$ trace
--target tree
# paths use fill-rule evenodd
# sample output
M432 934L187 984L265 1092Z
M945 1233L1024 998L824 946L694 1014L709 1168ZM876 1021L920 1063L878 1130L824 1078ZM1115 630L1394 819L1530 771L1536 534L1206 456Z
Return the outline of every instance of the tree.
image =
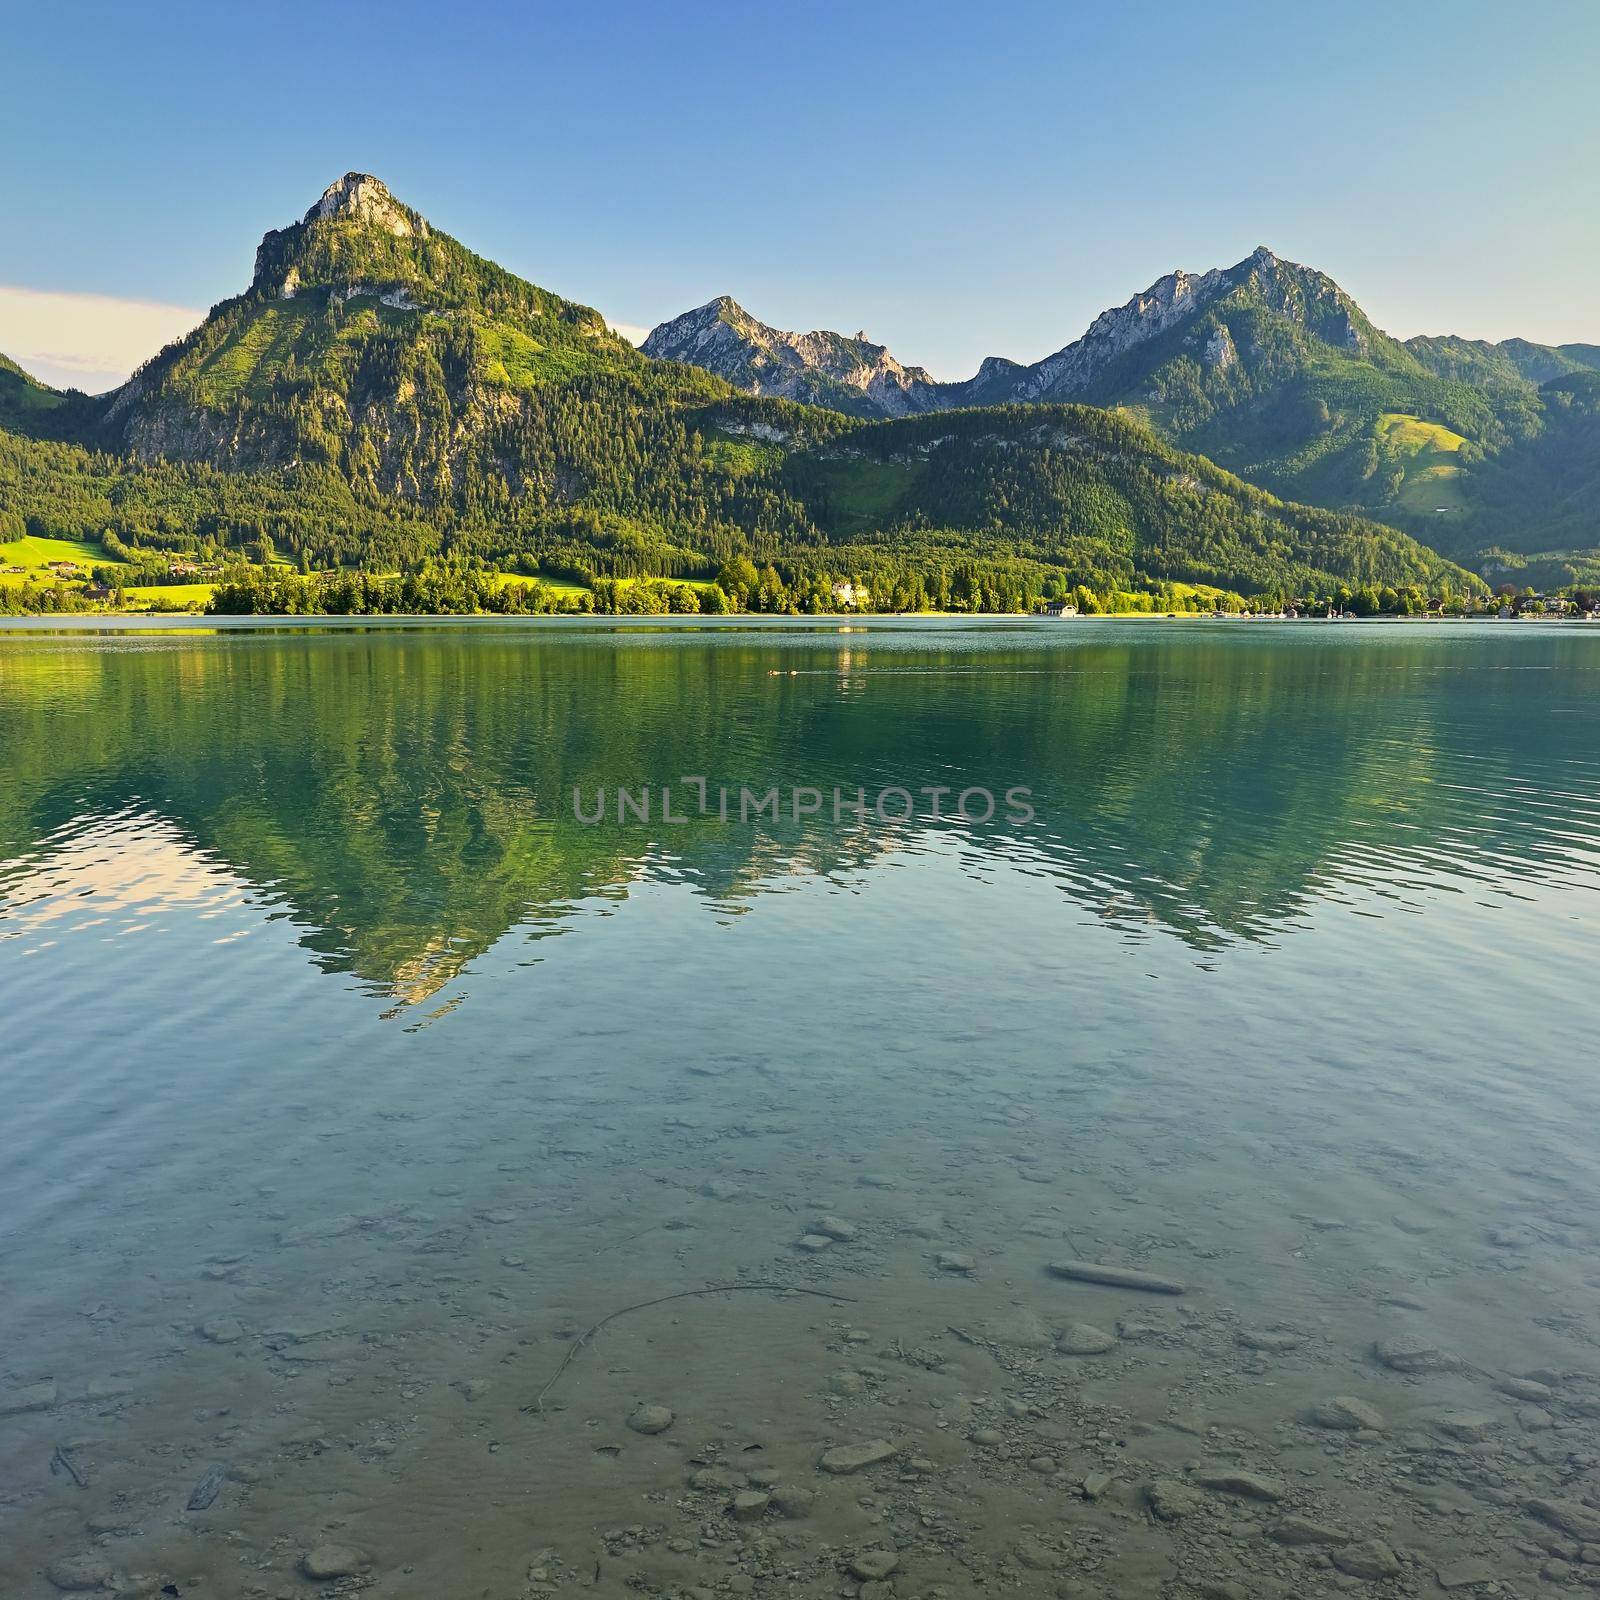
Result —
M759 580L756 568L746 555L739 554L724 562L717 572L715 582L735 608L743 608L757 589Z

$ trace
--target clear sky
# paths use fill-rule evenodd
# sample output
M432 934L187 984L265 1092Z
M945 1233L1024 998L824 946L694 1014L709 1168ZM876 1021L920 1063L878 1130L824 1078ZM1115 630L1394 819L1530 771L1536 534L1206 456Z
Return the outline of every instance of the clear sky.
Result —
M1600 4L1593 0L1377 0L1098 4L844 3L475 3L79 4L10 8L0 118L0 348L46 376L102 388L212 303L246 285L258 236L297 217L346 169L371 170L437 225L527 278L640 328L726 292L778 327L860 329L941 377L968 377L986 353L1033 360L1077 336L1093 315L1179 265L1198 270L1239 260L1259 243L1331 273L1389 331L1600 342Z

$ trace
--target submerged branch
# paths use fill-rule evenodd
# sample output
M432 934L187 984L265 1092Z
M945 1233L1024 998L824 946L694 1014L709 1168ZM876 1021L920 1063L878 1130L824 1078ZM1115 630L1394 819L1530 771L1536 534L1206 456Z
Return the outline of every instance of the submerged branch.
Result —
M677 1292L624 1306L596 1322L576 1340L558 1369L529 1404L522 1408L526 1413L543 1414L545 1398L554 1387L583 1347L608 1324L630 1313L680 1299L743 1291L761 1291L785 1294L800 1294L848 1303L855 1303L855 1298L836 1293L771 1282L757 1282L714 1286Z

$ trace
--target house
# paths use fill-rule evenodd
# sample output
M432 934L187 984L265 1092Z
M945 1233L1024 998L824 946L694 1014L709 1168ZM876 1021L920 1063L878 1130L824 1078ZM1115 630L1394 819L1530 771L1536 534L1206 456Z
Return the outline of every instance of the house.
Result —
M49 564L49 569L61 578L70 578L80 576L82 569L78 563L64 560Z
M1065 598L1046 601L1039 614L1051 617L1069 617L1078 615L1078 607L1071 601Z
M168 571L170 576L196 576L201 569L197 563L185 560L175 560L169 563Z
M870 599L870 593L864 585L858 585L849 580L835 581L831 586L831 592L834 599L840 606L849 608L866 606Z

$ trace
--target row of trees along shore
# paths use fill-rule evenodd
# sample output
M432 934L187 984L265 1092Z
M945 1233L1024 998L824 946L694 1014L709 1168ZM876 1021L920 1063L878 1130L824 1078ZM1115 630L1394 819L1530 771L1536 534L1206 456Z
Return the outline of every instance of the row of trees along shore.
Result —
M1100 590L1068 582L1063 574L970 564L929 572L880 571L845 575L769 563L759 568L743 557L726 562L710 580L625 579L574 573L580 581L553 581L468 563L424 562L417 570L392 575L353 571L301 574L288 567L235 564L222 573L203 609L214 615L589 614L615 615L864 614L1014 614L1038 611L1051 601L1067 601L1081 614L1318 614L1470 616L1538 608L1532 591L1484 596L1430 595L1419 586L1338 586L1326 592L1239 594L1180 583L1155 583L1145 588ZM182 613L202 608L190 598L143 598L131 603L126 589L152 577L136 569L133 574L97 568L98 595L66 581L0 586L0 615L63 614L134 610ZM1579 613L1600 608L1600 591L1575 590L1567 597Z

